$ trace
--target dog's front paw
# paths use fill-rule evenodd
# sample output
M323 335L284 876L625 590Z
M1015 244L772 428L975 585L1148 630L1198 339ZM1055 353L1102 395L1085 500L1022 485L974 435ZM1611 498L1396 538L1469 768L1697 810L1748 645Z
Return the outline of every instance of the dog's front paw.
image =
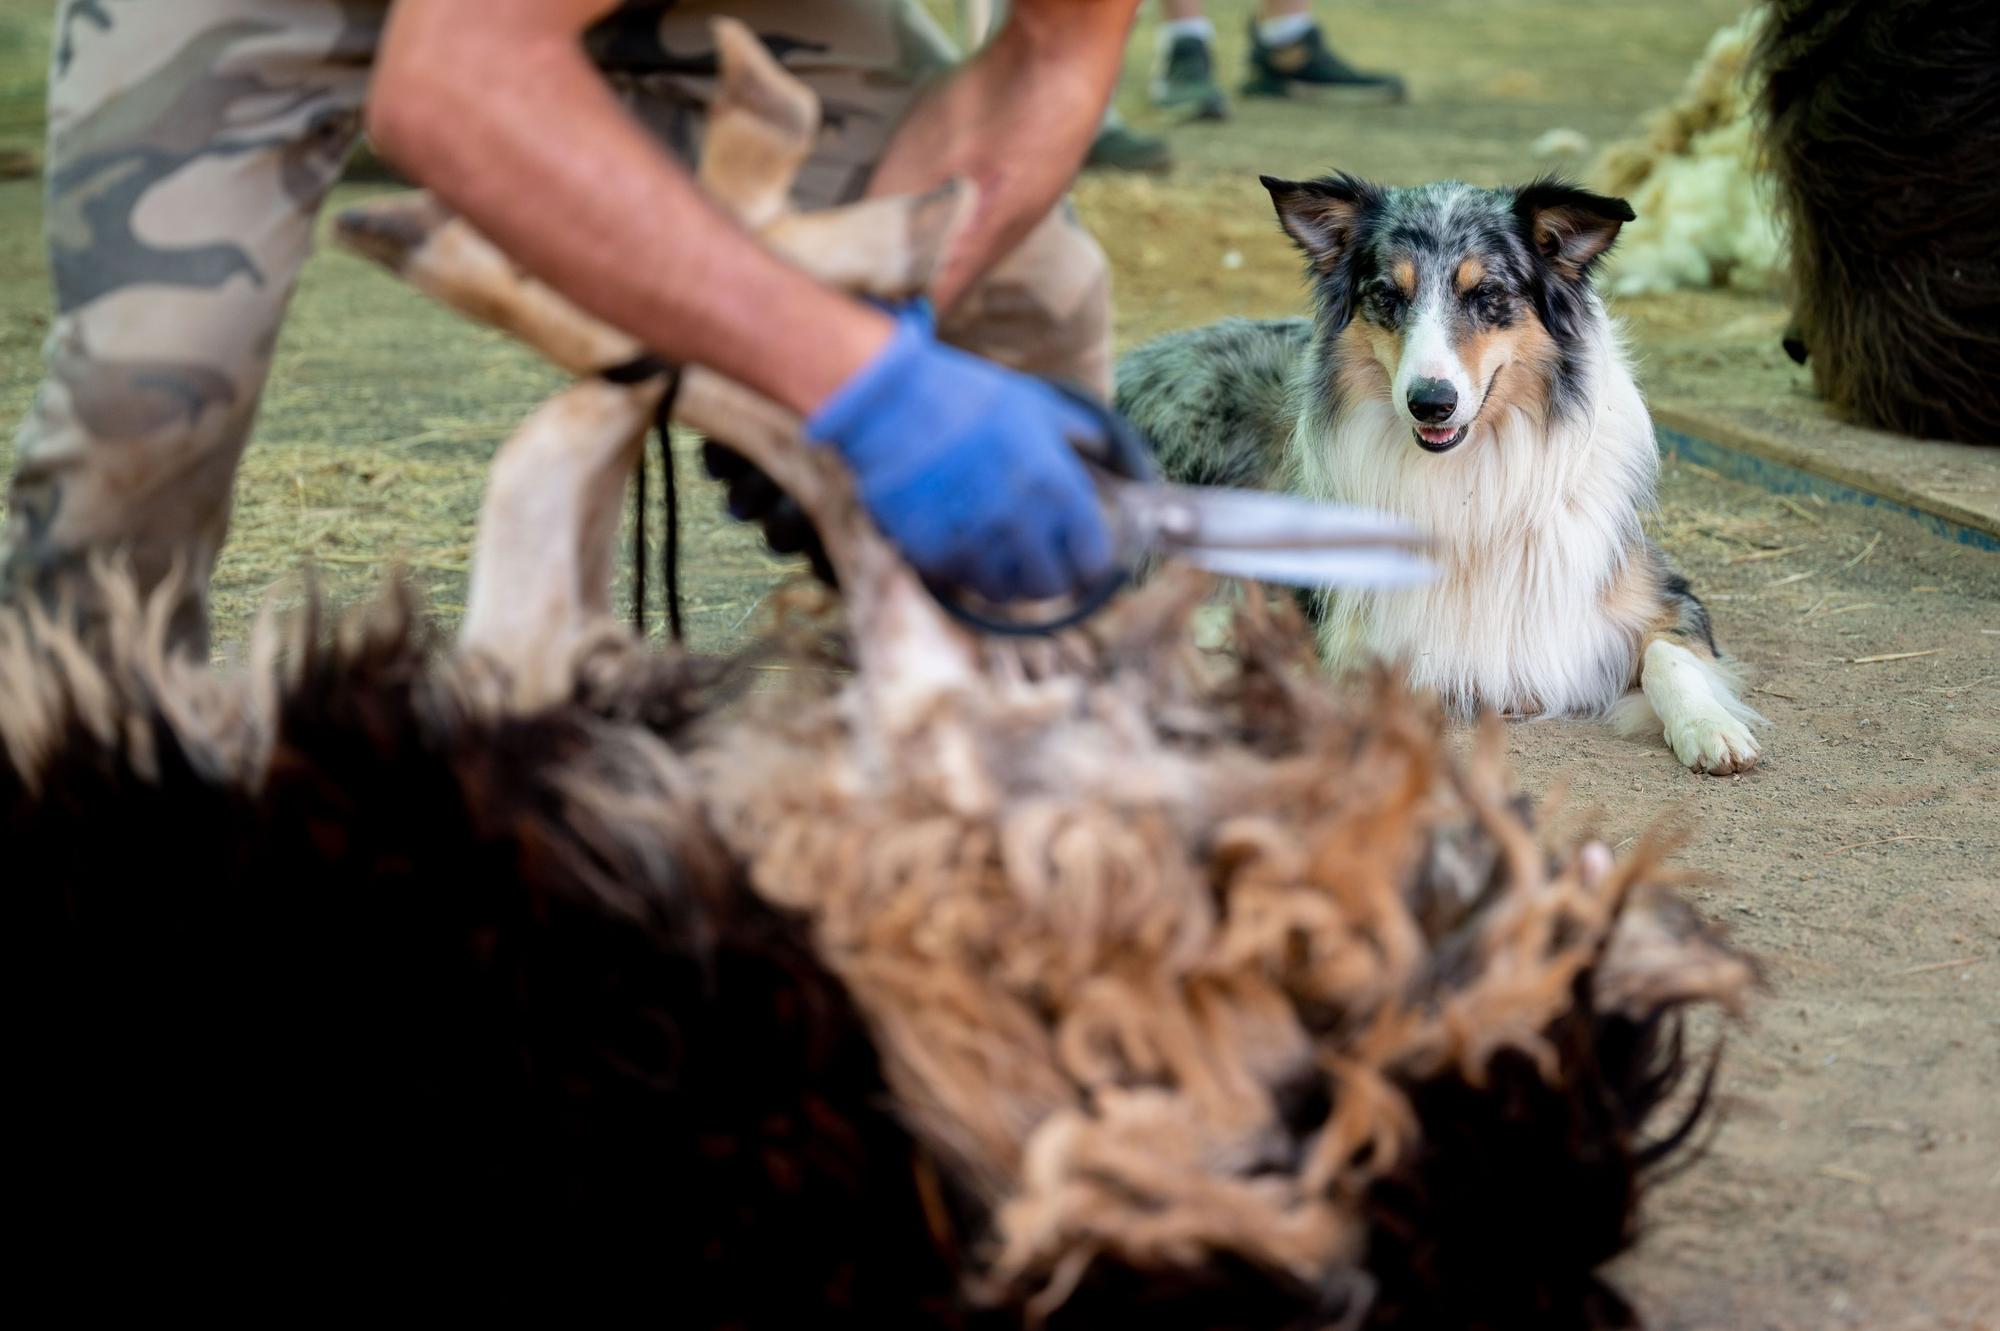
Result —
M1760 749L1748 726L1728 713L1719 712L1685 718L1666 728L1665 737L1679 760L1691 770L1716 775L1727 775L1749 771L1759 761Z

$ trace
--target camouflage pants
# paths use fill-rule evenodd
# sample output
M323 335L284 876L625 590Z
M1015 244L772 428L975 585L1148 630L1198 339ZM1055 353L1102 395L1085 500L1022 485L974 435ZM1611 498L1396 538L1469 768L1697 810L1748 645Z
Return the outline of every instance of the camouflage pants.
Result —
M95 551L121 551L147 587L179 568L188 586L174 623L177 640L198 651L206 648L206 585L226 532L234 473L250 433L287 303L310 247L314 218L359 135L371 63L390 0L62 0L51 76L46 228L56 301L43 381L20 433L0 556L0 597L88 595L87 580L73 576ZM715 67L707 20L718 11L744 18L822 98L827 128L795 191L803 208L857 198L916 89L955 60L951 47L910 0L686 0L629 4L590 33L587 45L632 109L680 159L696 159ZM1109 391L1109 289L1103 253L1064 210L1050 217L969 294L942 331L952 341L1017 367L1067 376Z

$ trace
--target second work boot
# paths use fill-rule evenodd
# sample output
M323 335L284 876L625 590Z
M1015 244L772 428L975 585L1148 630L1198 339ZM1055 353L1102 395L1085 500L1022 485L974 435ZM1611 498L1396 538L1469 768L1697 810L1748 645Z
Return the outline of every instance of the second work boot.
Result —
M1246 96L1287 97L1295 84L1386 102L1399 102L1405 98L1404 82L1395 75L1354 69L1327 47L1317 23L1293 41L1276 45L1265 45L1253 20L1251 30L1250 74L1242 90Z
M1185 112L1190 120L1221 120L1227 117L1227 100L1214 79L1212 55L1208 41L1198 36L1184 34L1173 38L1167 47L1161 71L1152 84L1151 99L1156 106Z

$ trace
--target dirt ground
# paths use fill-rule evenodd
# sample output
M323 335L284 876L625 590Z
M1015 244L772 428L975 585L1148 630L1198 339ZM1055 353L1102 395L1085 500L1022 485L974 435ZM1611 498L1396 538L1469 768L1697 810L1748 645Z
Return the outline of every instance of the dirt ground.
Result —
M1707 1158L1652 1197L1646 1241L1624 1271L1656 1326L1671 1331L2000 1328L2000 685L2000 557L1945 542L1895 517L1772 496L1682 463L1668 465L1657 532L1711 606L1720 637L1754 672L1753 700L1773 721L1762 767L1732 781L1690 777L1658 743L1621 739L1593 723L1531 723L1510 732L1524 782L1539 793L1561 788L1617 842L1666 815L1688 830L1683 863L1705 877L1695 896L1764 963L1769 989L1745 1025L1725 1030L1724 1123ZM1182 165L1167 179L1088 178L1076 198L1113 258L1123 342L1232 313L1268 315L1302 309L1297 265L1273 224L1255 173L1305 174L1336 167L1403 182L1453 174L1489 183L1541 170L1527 147L1546 128L1571 127L1602 143L1673 92L1711 31L1737 12L1735 0L1670 5L1543 0L1380 0L1325 5L1344 52L1409 77L1409 104L1362 111L1319 102L1243 105L1228 124L1170 128ZM241 482L235 535L215 582L222 639L235 642L260 601L297 595L296 568L309 560L336 598L365 594L398 561L428 588L443 619L457 616L482 471L496 442L555 382L526 355L429 307L355 260L329 254L309 267ZM710 490L691 503L689 607L695 646L722 649L754 632L758 602L785 570L719 517ZM38 242L39 189L27 182L0 185L0 417L16 418L32 392L48 300ZM1651 326L1683 352L1710 319L1719 360L1776 355L1777 304L1742 297L1627 305L1642 352ZM1142 127L1163 126L1143 105L1148 29L1135 41L1124 106ZM1226 74L1240 66L1246 3L1216 4ZM1673 390L1701 386L1676 352ZM683 448L681 476L699 487L698 468Z

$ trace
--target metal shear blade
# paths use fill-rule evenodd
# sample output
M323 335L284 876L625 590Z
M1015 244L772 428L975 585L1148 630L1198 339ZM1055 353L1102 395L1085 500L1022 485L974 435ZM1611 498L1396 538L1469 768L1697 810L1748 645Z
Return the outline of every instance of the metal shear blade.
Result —
M1275 493L1134 481L1100 471L1098 481L1112 509L1123 555L1175 558L1223 575L1310 588L1392 588L1428 582L1436 571L1423 557L1429 542L1407 523L1379 512Z
M1407 523L1377 512L1270 492L1176 485L1159 481L1149 446L1132 423L1079 387L1051 382L1089 423L1071 439L1092 474L1108 512L1116 545L1117 565L1094 585L1079 592L1068 609L1047 620L1023 621L978 609L950 586L929 581L925 584L950 616L983 633L1013 636L1045 635L1075 626L1106 605L1148 559L1176 558L1224 576L1317 589L1390 589L1430 581L1436 572L1423 557L1429 543Z

